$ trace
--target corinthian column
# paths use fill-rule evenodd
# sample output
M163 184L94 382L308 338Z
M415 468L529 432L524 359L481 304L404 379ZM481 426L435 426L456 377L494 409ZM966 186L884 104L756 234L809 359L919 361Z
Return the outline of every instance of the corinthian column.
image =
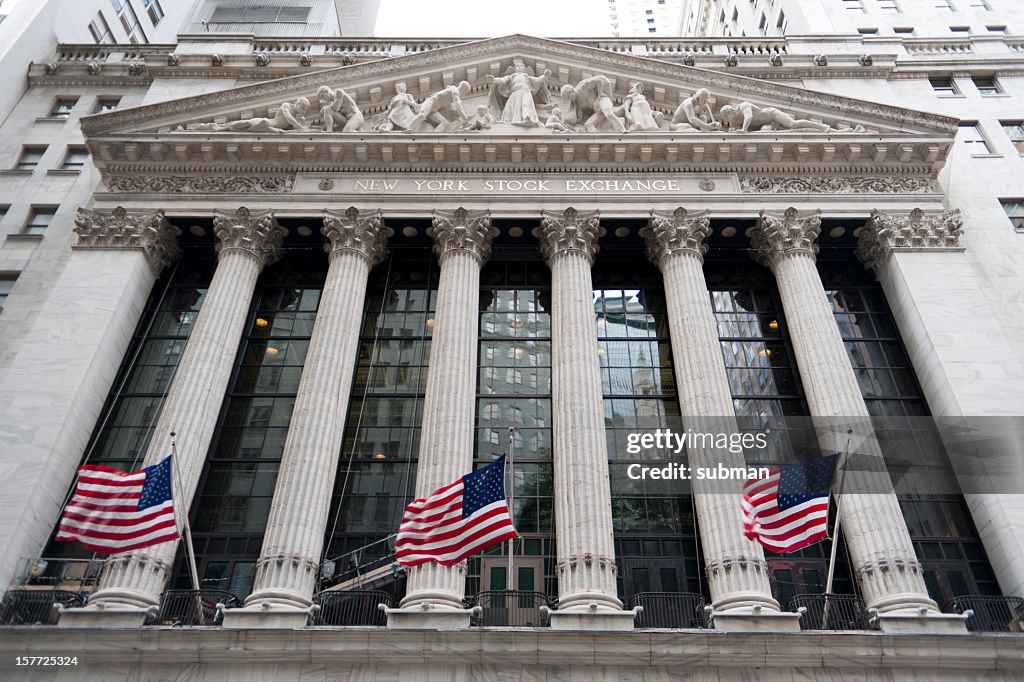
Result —
M478 345L480 268L489 256L492 233L489 212L459 209L453 212L435 211L430 232L441 268L424 403L415 493L418 498L426 497L439 488L450 484L473 469L473 448ZM465 590L465 563L448 567L432 562L409 568L406 594L399 609L388 610L388 627L441 628L469 627L469 612L462 607Z
M154 465L170 454L169 433L177 432L175 503L177 514L188 514L205 460L243 332L248 311L258 276L264 267L281 257L283 232L269 211L250 212L244 207L234 212L215 211L214 227L218 240L219 262L165 400L142 466ZM75 626L139 626L147 608L156 605L168 579L178 542L166 542L138 551L114 556L104 570L98 590L92 595L86 608L64 611L60 624Z
M593 296L591 268L598 249L599 215L597 211L581 213L570 207L562 213L543 211L539 235L542 254L552 273L552 384L554 485L559 605L551 620L554 629L633 629L633 613L624 610L617 594L608 462Z
M646 237L649 257L663 274L677 386L685 427L701 433L734 433L738 432L730 387L725 370L719 337L702 268L707 247L705 240L711 232L708 211L690 214L682 207L671 213L653 211ZM727 630L800 630L796 614L780 614L778 603L772 597L762 548L742 535L739 481L708 481L701 479L693 481L695 503L716 628ZM687 449L690 467L745 467L743 454L707 447L691 447Z
M343 213L326 211L322 232L331 242L325 246L330 262L294 406L252 593L243 609L225 611L224 627L297 627L305 624L316 582L343 433L357 353L361 319L369 272L386 254L386 234L379 210L362 215L354 206Z
M897 497L892 487L861 391L815 265L821 221L820 211L801 213L792 207L783 214L763 213L752 235L755 258L774 272L807 399L821 441L842 448L842 442L836 443L835 434L852 428L857 448L858 464L846 472L841 513L842 529L867 606L877 610L883 629L894 631L964 631L963 620L943 616L928 594Z

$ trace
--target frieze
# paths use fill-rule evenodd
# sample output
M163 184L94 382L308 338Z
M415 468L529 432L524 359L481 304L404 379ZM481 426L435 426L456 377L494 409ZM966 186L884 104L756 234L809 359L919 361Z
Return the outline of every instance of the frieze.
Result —
M745 176L740 178L741 191L745 193L774 194L796 193L803 194L819 193L842 194L884 193L889 194L916 193L936 193L934 181L925 177L880 176L876 177L827 177L813 176L801 177Z
M227 193L234 194L257 193L286 193L291 191L294 183L294 176L214 176L194 175L188 176L117 175L106 178L105 182L109 191L121 193L177 193L182 194Z

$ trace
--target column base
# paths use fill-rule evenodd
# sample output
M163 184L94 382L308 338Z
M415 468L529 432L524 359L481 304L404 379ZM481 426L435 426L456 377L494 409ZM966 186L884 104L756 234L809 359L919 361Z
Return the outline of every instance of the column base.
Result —
M100 629L121 628L139 628L143 626L148 618L156 615L157 610L156 606L144 608L120 604L99 603L95 605L91 604L81 608L61 609L58 627L63 628L96 628Z
M800 632L800 614L773 610L749 608L736 608L722 611L716 611L712 613L712 628L718 631L730 633L761 633Z
M922 608L917 610L906 610L878 613L876 617L879 628L884 634L967 634L966 620L969 614L948 614Z
M616 609L596 604L592 606L584 605L574 606L564 610L549 611L550 626L552 630L589 631L631 631L635 629L634 621L636 616L639 612L635 609L631 610Z
M240 608L224 610L222 627L226 629L291 629L306 627L311 612L309 608L301 608L268 602L261 602Z
M461 609L424 602L415 605L401 608L385 608L388 629L445 630L460 630L469 628L472 609Z

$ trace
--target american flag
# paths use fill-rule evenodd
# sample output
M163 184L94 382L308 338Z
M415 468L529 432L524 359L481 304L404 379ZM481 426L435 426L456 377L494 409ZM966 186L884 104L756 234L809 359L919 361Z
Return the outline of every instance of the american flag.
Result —
M834 454L811 461L798 463L772 470L766 478L747 481L743 487L742 503L744 534L767 549L777 553L793 552L826 538L830 491L839 454Z
M399 563L404 566L414 566L434 560L445 566L452 566L489 547L517 537L506 502L504 480L505 454L488 465L462 477L453 483L438 490L428 497L414 500L405 510L396 541L396 552Z
M57 541L78 541L95 552L112 554L134 550L179 538L176 527L171 484L171 456L158 463L133 473L127 473L103 465L84 465L79 468L75 493L65 509L56 537Z

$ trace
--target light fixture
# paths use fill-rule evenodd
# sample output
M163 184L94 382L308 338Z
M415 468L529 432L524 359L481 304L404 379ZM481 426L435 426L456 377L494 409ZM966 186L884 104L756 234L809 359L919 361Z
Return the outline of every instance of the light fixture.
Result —
M386 459L387 457L386 453L381 452L379 453L375 453L373 456L374 459L383 460L381 459Z
M844 227L834 227L829 231L829 236L833 238L837 238L841 237L845 234L846 230Z
M618 227L614 232L615 236L619 238L623 238L629 236L630 232L629 228L625 227Z
M514 329L521 329L525 327L525 322L519 319L514 319L510 326Z
M255 326L259 328L266 328L269 324L268 320L264 318L258 317L255 321Z
M761 357L771 357L772 355L772 350L768 348L766 348L759 351L758 355Z
M777 320L771 320L768 324L768 326L769 330L774 331L778 331L779 329L779 324Z
M313 232L311 228L305 225L301 225L295 230L299 235L303 237L308 237L312 236Z
M508 229L508 234L510 237L517 238L524 236L524 230L520 227L516 226Z
M272 346L268 346L265 351L266 355L274 356L278 355L280 351L276 348Z
M604 357L605 353L605 352L604 348L599 348L597 349L597 353L599 357Z
M514 354L516 358L521 358L525 355L525 351L524 349L520 347L516 347L514 350Z
M432 318L426 320L426 325L429 329L433 329L435 324L435 320Z
M204 237L206 234L206 230L202 225L194 224L190 226L189 230L192 235L198 237Z
M411 226L407 226L402 229L402 234L406 237L412 238L417 236L418 232L417 228Z
M723 229L721 233L723 237L728 238L734 237L737 233L737 229L733 226L728 226Z

